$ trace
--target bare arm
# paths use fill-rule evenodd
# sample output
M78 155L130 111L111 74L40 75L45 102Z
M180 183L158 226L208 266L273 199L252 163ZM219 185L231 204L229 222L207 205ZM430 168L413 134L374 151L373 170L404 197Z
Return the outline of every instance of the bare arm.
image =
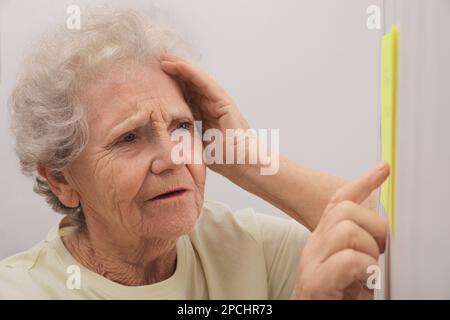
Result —
M318 224L322 214L334 193L347 182L345 179L300 165L280 155L279 172L274 175L261 175L259 166L248 166L245 171L239 170L245 174L227 176L227 178L249 192L267 201L289 215L300 223L306 226L310 230L314 230ZM370 197L365 200L362 205L372 210L375 210L376 200L376 191L373 191Z

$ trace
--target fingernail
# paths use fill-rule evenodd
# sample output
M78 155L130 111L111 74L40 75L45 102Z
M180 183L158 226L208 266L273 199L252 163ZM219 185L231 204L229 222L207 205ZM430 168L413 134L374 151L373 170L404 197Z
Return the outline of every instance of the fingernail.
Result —
M386 167L387 163L386 161L382 161L376 166L374 171L381 171Z

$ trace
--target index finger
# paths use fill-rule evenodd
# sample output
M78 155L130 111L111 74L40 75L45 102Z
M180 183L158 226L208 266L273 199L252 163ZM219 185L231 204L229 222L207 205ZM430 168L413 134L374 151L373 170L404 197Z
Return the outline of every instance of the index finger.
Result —
M327 211L333 207L337 204L345 200L349 200L358 204L362 202L368 197L369 197L373 190L377 189L387 178L389 175L389 165L384 160L373 169L364 175L357 179L353 181L346 184L336 191L336 192L328 204Z

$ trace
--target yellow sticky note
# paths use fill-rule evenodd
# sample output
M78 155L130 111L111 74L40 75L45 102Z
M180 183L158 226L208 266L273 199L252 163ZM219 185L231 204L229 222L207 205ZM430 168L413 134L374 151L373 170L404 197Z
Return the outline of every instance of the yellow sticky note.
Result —
M380 201L388 215L391 234L394 232L395 216L395 197L396 155L396 131L397 109L397 81L398 59L398 43L399 31L397 26L393 25L390 32L382 37L381 86L381 133L382 159L390 164L390 177L385 181L381 187Z

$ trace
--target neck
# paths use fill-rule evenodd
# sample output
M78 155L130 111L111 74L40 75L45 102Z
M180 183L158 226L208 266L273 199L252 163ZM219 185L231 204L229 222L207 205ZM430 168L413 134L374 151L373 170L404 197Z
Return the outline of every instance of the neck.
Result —
M121 284L129 286L138 286L147 285L163 281L175 273L177 253L176 246L176 241L172 241L159 239L134 239L125 243L117 240L115 241L109 237L101 237L99 233L91 232L87 231L75 231L62 239L66 247L75 259L84 266L92 271L97 273L108 279Z

